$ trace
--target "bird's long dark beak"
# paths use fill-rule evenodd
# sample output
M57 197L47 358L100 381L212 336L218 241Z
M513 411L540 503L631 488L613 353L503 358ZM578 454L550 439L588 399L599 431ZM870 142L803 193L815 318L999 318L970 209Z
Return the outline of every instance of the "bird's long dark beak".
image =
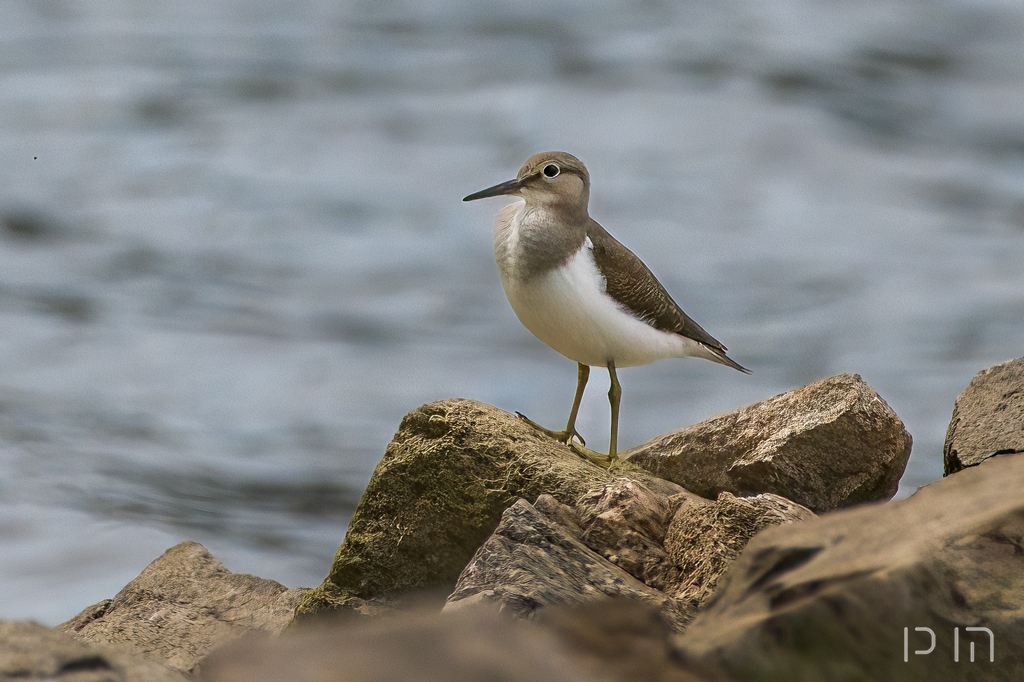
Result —
M517 178L479 191L464 197L463 201L470 201L484 198L518 193L522 186L522 181Z

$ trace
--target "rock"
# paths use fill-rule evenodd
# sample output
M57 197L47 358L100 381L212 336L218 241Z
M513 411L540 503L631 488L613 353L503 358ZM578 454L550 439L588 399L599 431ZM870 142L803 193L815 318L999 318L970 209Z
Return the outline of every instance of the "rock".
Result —
M657 494L638 482L629 480L619 480L586 493L576 504L577 517L581 526L580 539L591 549L645 584L658 590L664 590L667 584L677 581L679 570L665 552L664 543L668 523L679 501ZM676 493L691 496L678 486Z
M812 511L771 493L741 499L724 491L715 502L682 490L671 496L658 495L636 481L620 480L589 492L580 498L574 511L581 529L578 536L588 547L646 584L692 607L699 606L712 592L720 575L755 534L766 527L816 517Z
M534 503L534 507L552 521L559 524L573 536L579 538L583 531L579 524L579 518L575 509L568 505L561 503L549 494L543 493Z
M143 660L110 648L77 641L65 633L35 623L0 621L0 679L15 679L27 682L51 680L71 682L182 682L190 678L157 662Z
M721 579L719 589L677 642L681 656L693 663L721 666L733 681L783 679L795 682L832 679L893 681L922 680L1019 680L1024 678L1024 491L1024 454L1000 456L923 488L907 500L835 512L813 520L768 529L754 537ZM966 627L990 629L994 636L994 663L989 660L989 638L984 631L968 632ZM929 648L930 634L914 628L929 628L935 634L935 649L926 655L914 653ZM970 643L975 643L975 662L968 660Z
M624 600L611 600L579 609L551 608L542 620L525 623L480 610L438 614L434 608L404 611L373 619L304 620L301 625L278 638L244 638L215 653L202 663L203 682L292 682L410 680L425 682L448 682L452 680L487 680L497 682L535 682L542 680L565 682L717 682L720 678L707 673L698 674L677 661L656 608Z
M502 682L557 680L584 682L591 679L540 629L509 622L493 613L475 612L443 617L433 608L399 612L373 619L307 620L299 627L278 638L246 637L211 655L202 665L203 682L319 682L330 680L377 682L388 680L416 680L420 682L446 682L450 680L483 680Z
M911 451L911 437L894 411L857 375L841 374L659 437L626 453L628 460L703 497L714 499L724 490L740 496L773 493L819 512L866 502L888 499L894 495Z
M63 623L58 626L62 631L73 634L81 630L88 624L104 615L109 608L112 601L111 599L105 599L84 609L71 619Z
M770 526L815 518L813 512L784 498L768 493L741 499L727 492L722 492L716 501L709 501L693 495L683 497L668 526L664 543L668 559L676 569L676 579L663 588L671 596L685 603L700 606L711 596L721 575L755 534Z
M623 475L642 482L655 490L676 489L646 472L626 466L614 474L585 461L566 446L543 436L511 414L475 401L455 399L425 405L407 415L375 470L358 505L327 579L298 606L297 617L343 609L362 610L368 602L396 597L414 590L441 589L450 593L467 562L496 527L503 511L520 496L532 500L546 492L563 503L571 503L588 490Z
M576 663L596 680L620 680L624 682L725 682L726 678L719 671L706 667L682 664L670 642L671 632L659 610L652 604L626 599L606 599L571 608L560 606L544 609L537 622L563 645Z
M446 610L487 604L522 618L533 618L545 607L558 604L580 605L610 597L624 597L656 605L673 630L682 631L697 608L713 590L720 575L753 535L767 526L815 517L812 511L775 495L767 494L741 499L725 492L714 502L681 490L674 495L658 494L636 481L622 478L582 494L574 509L542 494L533 507L522 499L506 511L498 527L461 574L455 591L449 598Z
M978 464L992 456L1024 452L1024 358L1020 358L981 371L974 377L955 403L944 446L944 476Z
M444 608L447 613L487 604L519 618L533 619L542 608L553 605L578 605L613 597L621 597L650 603L659 608L666 621L675 629L681 629L691 615L663 593L646 585L594 552L562 526L550 520L525 500L519 499L505 512L498 527L476 553L460 576L455 589Z
M193 542L183 542L171 548L154 561L112 599L90 607L58 627L81 641L108 644L149 659L163 662L177 670L189 671L212 649L254 630L278 633L290 622L295 604L305 591L297 589L290 590L274 581L229 571L201 545Z

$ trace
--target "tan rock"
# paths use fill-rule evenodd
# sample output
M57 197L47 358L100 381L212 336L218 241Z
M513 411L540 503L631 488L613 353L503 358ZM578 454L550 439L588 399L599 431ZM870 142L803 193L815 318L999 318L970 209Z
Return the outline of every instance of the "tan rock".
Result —
M980 371L956 400L944 445L944 476L977 464L993 456L1024 452L1024 357Z
M148 661L105 646L83 643L62 632L35 623L0 621L0 679L30 682L41 681L74 682L183 682L189 678L180 672L153 661Z
M608 599L573 607L554 607L541 612L538 624L556 638L576 663L596 680L631 682L726 682L726 678L717 670L682 662L670 643L671 632L657 606L640 601L623 599Z
M520 618L533 619L541 609L554 605L576 606L613 597L625 598L649 603L659 608L666 621L675 629L681 629L691 615L663 593L646 585L593 551L559 524L549 519L521 498L505 512L498 527L476 553L460 576L456 587L444 609L448 613L472 607L488 606Z
M113 598L90 607L58 627L81 641L107 644L152 660L161 661L178 670L189 671L212 649L235 639L250 631L279 632L290 622L295 605L305 591L296 589L289 590L275 581L230 572L200 544L192 542L184 542L171 548L155 560Z
M584 460L566 446L541 435L513 415L476 401L453 399L422 406L407 415L369 481L327 578L299 607L299 616L342 609L364 610L368 600L392 597L415 590L434 589L452 590L464 566L497 525L504 510L520 496L532 500L546 492L563 503L571 503L588 490L623 475L643 482L654 489L677 489L640 469L611 473Z
M698 606L711 594L720 575L753 535L767 526L815 517L812 511L770 493L743 499L724 492L716 502L683 491L673 495L659 495L635 480L619 479L584 493L573 509L543 494L533 506L521 499L506 511L497 529L475 555L461 575L454 593L450 597L445 610L484 604L522 618L534 618L552 605L582 605L610 597L622 597L655 605L674 631L683 631Z
M340 618L323 621L310 619L278 638L245 638L213 654L203 663L202 678L205 682L324 682L328 680L371 682L414 680L421 682L541 682L716 682L722 678L706 673L699 674L676 660L665 627L654 608L625 600L609 600L577 609L554 607L544 611L545 619L531 622L515 621L485 609L439 614L432 607L399 612L373 619Z
M573 511L580 528L578 537L590 548L637 579L688 606L684 611L690 613L710 596L720 575L756 533L768 526L813 518L813 512L784 498L768 493L741 499L729 493L721 493L718 500L708 500L683 490L672 496L656 494L639 482L621 479L587 493L581 497Z
M767 493L751 497L740 498L723 491L715 502L692 495L684 495L668 526L664 543L668 559L676 569L676 579L663 588L668 594L685 603L700 606L711 596L721 575L734 560L752 537L767 527L815 518L815 514L806 508L776 495Z
M681 500L662 494L657 494L639 482L626 479L620 479L584 494L576 504L575 510L581 529L579 537L590 548L648 586L662 590L679 579L679 569L665 552L664 543L668 523ZM695 497L676 485L676 495Z
M579 538L582 533L579 516L574 508L560 502L549 494L545 493L538 497L533 506L552 521L559 524L575 537Z
M841 374L659 437L627 453L627 460L710 500L725 490L741 497L772 492L818 512L893 497L911 451L911 437L894 411L857 375Z
M547 680L585 682L591 679L541 630L512 622L493 613L480 611L443 617L432 608L369 619L352 617L338 621L308 622L278 638L248 637L213 654L202 664L202 679L206 682L323 682L335 679L350 682L375 682L413 680L424 682L446 682L450 680L509 682Z
M755 536L723 576L716 594L677 642L685 660L722 667L734 681L783 679L794 682L839 679L885 681L1024 680L1024 454L1000 456L923 488L907 500L835 512L813 520L768 529ZM989 636L983 631L968 632L967 628L988 628L994 636L994 662L989 659ZM928 628L935 634L935 648L929 654L914 654L930 648L930 634L914 628ZM975 662L968 661L971 643L975 645Z

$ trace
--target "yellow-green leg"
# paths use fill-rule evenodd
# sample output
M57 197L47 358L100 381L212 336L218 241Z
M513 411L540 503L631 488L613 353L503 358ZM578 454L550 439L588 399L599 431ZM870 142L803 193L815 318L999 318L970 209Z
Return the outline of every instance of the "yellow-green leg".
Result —
M609 361L607 366L610 377L610 388L608 393L611 411L611 427L608 458L610 463L615 461L617 457L617 438L620 400L621 396L621 388L617 379L614 362Z
M566 429L562 431L554 431L546 428L517 412L517 416L535 429L554 439L567 444L572 442L575 437L585 446L585 441L575 428L575 424L581 402L590 372L590 366L578 363L578 381L574 400L567 424Z
M611 468L617 458L617 440L619 409L621 394L621 388L617 378L613 361L608 361L607 366L610 377L610 386L608 394L611 410L611 426L608 455L604 455L588 448L571 444L572 448L580 455L601 466Z

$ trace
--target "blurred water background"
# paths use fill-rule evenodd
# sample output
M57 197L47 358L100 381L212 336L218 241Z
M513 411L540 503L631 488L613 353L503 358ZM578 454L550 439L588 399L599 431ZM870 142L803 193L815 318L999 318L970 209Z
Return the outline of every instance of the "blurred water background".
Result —
M685 309L755 372L751 378L701 360L675 360L623 371L622 447L841 371L858 372L894 407L916 439L901 495L941 476L941 445L954 400L976 371L1024 353L1024 7L1020 0L749 0L742 2L462 2L455 0L162 1L0 0L0 617L57 622L114 593L171 544L185 538L202 542L234 569L296 586L317 584L325 575L357 498L404 413L425 402L455 396L472 397L559 427L571 403L576 368L523 330L504 299L492 258L491 221L502 200L462 204L461 196L511 177L530 153L564 148L584 159L593 174L592 214L647 262ZM596 373L578 427L597 448L607 444L606 375Z

